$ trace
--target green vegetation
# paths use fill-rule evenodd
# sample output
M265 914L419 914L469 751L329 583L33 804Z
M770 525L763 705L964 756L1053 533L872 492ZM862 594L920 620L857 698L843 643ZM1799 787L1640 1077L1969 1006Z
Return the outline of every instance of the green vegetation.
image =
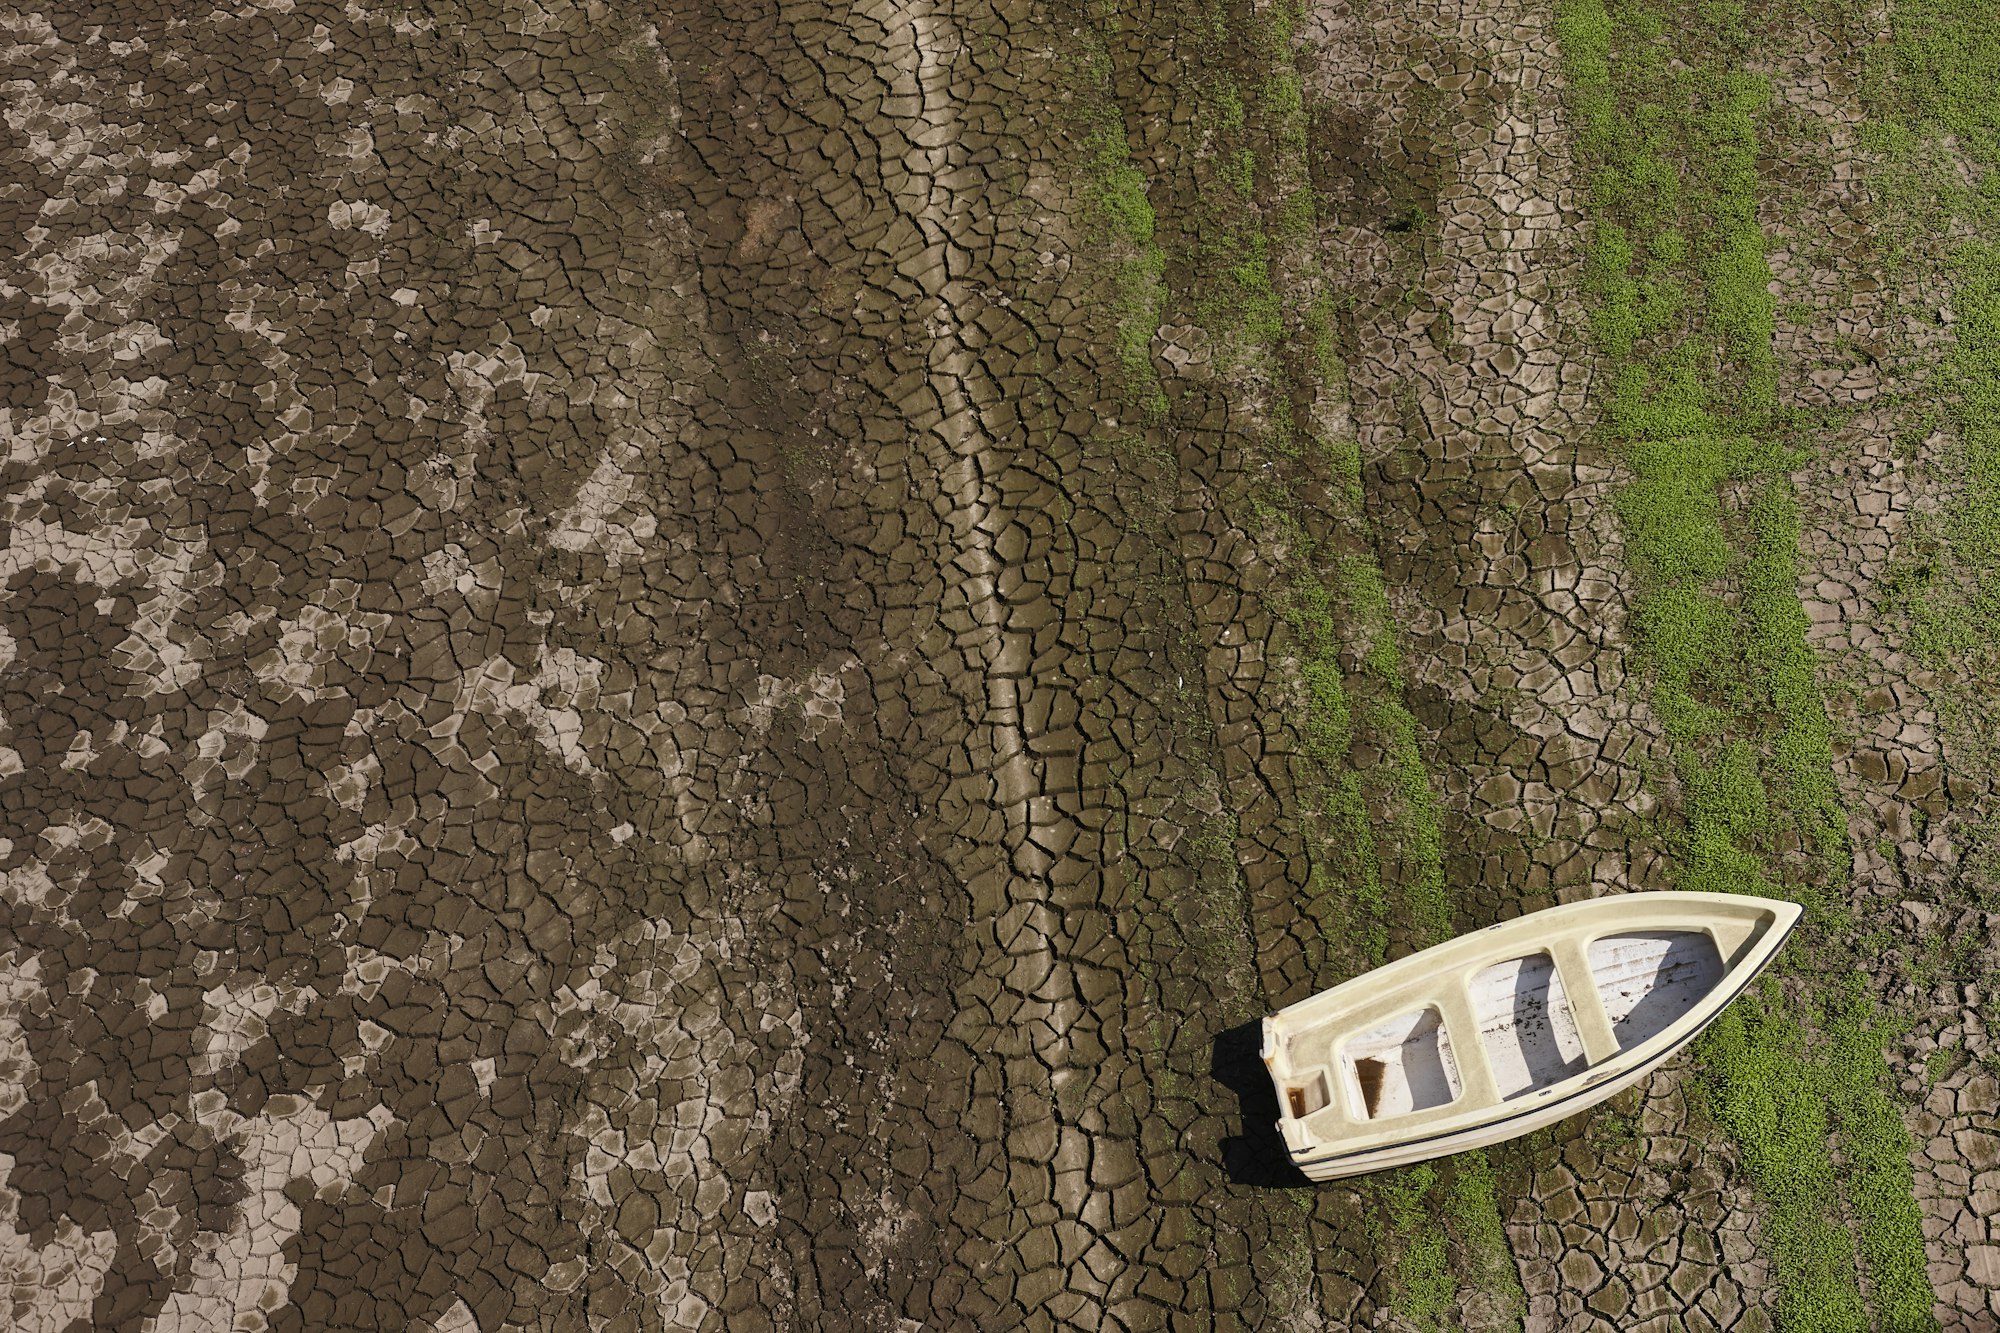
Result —
M1512 1305L1517 1314L1525 1307L1525 1300L1500 1214L1492 1169L1483 1150L1459 1154L1450 1163L1452 1178L1443 1205L1444 1228L1456 1245L1459 1271L1469 1287L1497 1295Z
M1925 1059L1925 1083L1927 1088L1934 1088L1964 1065L1969 1058L1967 1044L1961 1039L1953 1045L1936 1048Z
M1269 446L1275 456L1301 459L1324 482L1321 503L1332 506L1333 535L1318 544L1309 538L1294 497L1273 483L1260 495L1262 517L1293 555L1288 615L1309 703L1301 728L1306 758L1319 775L1301 774L1301 791L1321 793L1322 837L1315 841L1312 893L1338 893L1357 908L1367 964L1385 961L1391 910L1414 948L1443 940L1452 930L1436 797L1404 696L1398 639L1362 511L1359 446L1277 413ZM1291 299L1274 311L1267 303L1266 234L1281 257L1317 227L1304 161L1307 135L1302 90L1290 56L1296 14L1281 3L1244 44L1260 52L1259 67L1271 71L1252 100L1251 128L1264 131L1263 174L1269 183L1258 239L1245 249L1252 261L1229 268L1240 326L1280 383L1305 383L1317 397L1346 391L1334 331L1339 308L1318 285L1315 258L1301 254L1282 284ZM1428 1164L1390 1175L1376 1187L1400 1252L1396 1262L1397 1310L1421 1328L1448 1328L1462 1288L1486 1292L1518 1315L1526 1305L1499 1214L1490 1166L1483 1152L1456 1157L1443 1174ZM1365 775L1354 768L1351 753L1358 726L1384 752L1386 763ZM1400 864L1392 901L1380 855L1383 841L1397 848ZM1305 345L1305 357L1284 358L1272 335L1281 329ZM1340 661L1343 648L1359 668L1352 674ZM1386 817L1387 832L1379 841L1374 827Z
M1651 676L1651 701L1672 743L1685 824L1676 837L1677 877L1682 887L1789 897L1808 906L1808 948L1792 950L1790 996L1773 979L1718 1021L1697 1048L1716 1118L1740 1145L1744 1164L1764 1206L1784 1329L1932 1328L1921 1228L1911 1192L1907 1134L1887 1091L1881 1026L1857 983L1838 886L1847 871L1846 822L1832 781L1829 725L1797 595L1799 523L1771 350L1776 311L1758 218L1757 129L1769 92L1762 79L1729 66L1749 42L1740 7L1564 0L1557 24L1581 149L1591 176L1591 229L1585 277L1594 339L1611 372L1604 427L1633 474L1617 501L1640 586L1632 621ZM1828 1140L1837 1139L1846 1162L1836 1174ZM1854 1232L1837 1220L1843 1200Z
M1370 967L1387 961L1389 899L1385 890L1369 795L1351 761L1356 713L1339 655L1343 641L1354 651L1372 684L1362 708L1371 735L1387 754L1388 789L1376 792L1375 806L1385 806L1404 867L1394 906L1410 937L1421 947L1448 938L1453 927L1443 871L1442 840L1435 792L1417 744L1416 722L1404 704L1398 647L1380 574L1370 557L1350 554L1327 562L1345 602L1337 629L1335 597L1315 566L1317 547L1290 511L1266 504L1259 515L1296 554L1283 614L1293 631L1308 708L1299 723L1305 756L1318 772L1302 775L1301 789L1315 793L1324 827L1315 849L1313 893L1340 895L1360 910L1352 923ZM1303 442L1305 453L1339 475L1343 454L1310 437Z
M1283 613L1293 633L1307 708L1298 722L1304 756L1318 773L1302 775L1301 791L1314 794L1323 826L1312 846L1309 892L1321 899L1339 897L1354 909L1347 920L1364 961L1371 967L1387 962L1388 907L1367 799L1358 773L1352 768L1353 718L1341 664L1332 596L1313 566L1311 541L1289 512L1273 508L1265 517L1297 552Z
M1782 994L1768 983L1760 996L1732 1006L1704 1037L1699 1055L1715 1089L1714 1114L1740 1147L1745 1165L1766 1208L1765 1229L1779 1287L1778 1321L1783 1329L1867 1329L1869 1325L1856 1277L1854 1240L1829 1214L1827 1202L1837 1197L1837 1180L1825 1147L1829 1136L1829 1099L1802 1027L1788 1017Z
M1265 1284L1268 1295L1267 1309L1281 1311L1306 1309L1311 1302L1315 1265L1315 1255L1308 1223L1316 1201L1311 1191L1299 1190L1283 1195L1292 1225L1280 1231L1267 1248L1267 1257L1271 1261L1265 1272Z
M1363 516L1358 444L1323 430L1319 412L1346 390L1336 344L1340 307L1326 290L1313 243L1317 223L1305 157L1308 138L1302 83L1293 64L1294 28L1304 6L1282 0L1258 12L1212 8L1214 47L1183 69L1196 91L1197 120L1187 215L1166 242L1168 274L1186 274L1186 286L1167 294L1208 331L1224 371L1270 387L1257 401L1263 429L1247 446L1253 465L1245 493L1227 496L1270 549L1284 551L1284 583L1267 601L1289 628L1304 708L1295 720L1302 753L1294 777L1308 816L1309 886L1316 907L1337 902L1345 911L1325 912L1329 969L1372 966L1387 959L1392 921L1406 943L1420 948L1451 933L1437 802L1403 695L1399 648ZM1424 1327L1446 1327L1464 1284L1519 1312L1525 1307L1483 1154L1470 1154L1442 1174L1427 1167L1391 1179L1383 1202L1402 1252L1396 1268L1400 1310ZM1363 738L1385 761L1357 770L1353 751ZM1398 853L1394 875L1381 859L1385 847Z
M1184 936L1220 971L1239 980L1235 988L1247 1003L1254 1003L1258 991L1251 940L1244 927L1244 902L1235 849L1241 832L1236 813L1226 809L1204 820L1191 836L1190 854L1198 874L1187 906L1196 909L1179 922ZM1248 1011L1230 1018L1253 1016Z
M1601 1153L1609 1153L1638 1141L1640 1130L1640 1118L1636 1110L1628 1109L1627 1102L1635 1094L1628 1092L1614 1099L1592 1117L1590 1127L1591 1139Z
M2000 686L2000 88L1992 72L2000 66L2000 12L1981 0L1900 0L1894 11L1893 37L1870 80L1875 113L1866 142L1886 159L1881 191L1883 232L1911 247L1938 236L1955 238L1946 253L1954 345L1925 389L1925 427L1941 422L1954 438L1955 496L1943 514L1920 519L1904 552L1896 599L1912 620L1912 646L1931 666L1950 671L1958 682L1948 701L1962 714ZM1972 170L1970 184L1950 162L1954 154Z
M1396 1254L1397 1312L1428 1333L1443 1333L1451 1328L1461 1284L1511 1299L1517 1312L1523 1300L1499 1213L1492 1170L1483 1151L1459 1154L1441 1163L1423 1163L1382 1176L1371 1188L1381 1205Z
M1222 783L1198 757L1177 767L1175 779L1210 796L1214 813L1186 830L1182 862L1135 894L1106 889L1102 900L1125 942L1144 1001L1135 1041L1150 1084L1151 1104L1139 1115L1126 1097L1103 1098L1092 1108L1138 1138L1147 1156L1173 1163L1151 1195L1159 1218L1154 1244L1216 1259L1246 1243L1239 1233L1221 1233L1210 1221L1198 1156L1184 1149L1189 1140L1216 1123L1208 1083L1193 1074L1209 1067L1213 1034L1184 1016L1206 1010L1229 1026L1255 1015L1262 1003L1237 856L1238 818L1217 795ZM1148 175L1132 160L1103 31L1080 32L1072 93L1087 241L1106 265L1118 372L1110 393L1125 424L1115 439L1116 456L1149 482L1130 518L1154 549L1172 548L1167 522L1179 464L1161 439L1169 405L1151 355L1165 301L1165 260ZM1213 1322L1217 1302L1234 1309L1251 1295L1246 1261L1213 1263L1208 1281L1188 1283L1178 1295L1190 1317ZM1148 611L1165 630L1163 647L1186 679L1200 681L1199 672L1188 672L1184 592L1155 575L1141 584ZM1198 754L1214 737L1198 687L1164 690L1156 700L1161 721ZM1106 833L1124 847L1154 840L1141 802L1158 799L1154 782L1133 782L1129 760L1118 764L1113 782L1132 797ZM1295 1223L1274 1229L1286 1284L1309 1290L1311 1275L1306 1231ZM1106 734L1122 733L1125 720L1111 716L1106 693L1086 701ZM1077 1100L1103 1091L1085 1078L1064 1085ZM1059 1091L1058 1108L1072 1124L1083 1118L1083 1105L1064 1105ZM1167 965L1167 960L1190 955L1200 961L1191 969ZM1134 858L1120 873L1139 877Z
M1396 1269L1400 1296L1396 1310L1428 1333L1442 1330L1457 1298L1457 1281L1451 1270L1445 1235L1433 1222L1425 1200L1437 1183L1438 1173L1434 1166L1426 1162L1389 1175L1376 1186L1376 1193L1383 1206L1391 1234L1400 1246Z
M1123 118L1109 95L1111 61L1100 40L1090 49L1083 96L1088 127L1084 141L1085 175L1092 212L1099 231L1095 241L1109 245L1113 266L1112 299L1117 321L1118 360L1126 380L1125 391L1147 424L1156 424L1166 415L1166 399L1151 361L1151 345L1159 327L1166 255L1155 239L1157 222L1144 173L1132 163Z
M1436 797L1417 746L1415 720L1401 701L1400 675L1388 683L1393 692L1374 704L1373 712L1380 736L1385 739L1400 800L1396 829L1408 871L1402 886L1400 907L1411 932L1424 945L1441 942L1451 934L1450 901L1444 885L1441 834Z
M1292 632L1305 707L1296 722L1306 763L1296 777L1314 820L1308 832L1313 897L1343 903L1336 954L1358 945L1356 963L1374 965L1387 959L1389 919L1407 915L1401 896L1392 904L1380 854L1384 843L1414 848L1426 929L1435 924L1442 896L1434 799L1414 741L1415 727L1400 703L1396 642L1361 518L1358 445L1325 438L1312 421L1295 421L1291 404L1344 389L1335 336L1338 307L1322 290L1311 244L1316 217L1305 160L1307 129L1302 85L1293 63L1293 30L1302 8L1289 1L1232 22L1222 8L1212 10L1214 46L1191 70L1202 148L1191 167L1201 185L1189 193L1191 214L1180 234L1175 271L1188 274L1187 288L1176 294L1212 336L1223 366L1272 386L1259 403L1264 423L1251 452L1282 469L1262 468L1248 495L1248 522L1286 554L1286 585L1271 601ZM1393 780L1355 770L1351 760L1358 730L1389 737ZM1335 511L1330 532L1308 509L1313 489L1330 479ZM1342 654L1365 656L1380 687L1356 689ZM1239 64L1257 71L1248 81L1233 72ZM1386 813L1389 833L1376 832Z
M1910 1163L1911 1141L1885 1079L1882 1056L1886 1029L1878 1024L1860 975L1849 971L1845 991L1830 997L1826 1007L1828 1040L1824 1060L1829 1070L1829 1100L1846 1158L1843 1183L1867 1266L1870 1302L1884 1330L1935 1329L1935 1296L1929 1280L1920 1209L1914 1197Z

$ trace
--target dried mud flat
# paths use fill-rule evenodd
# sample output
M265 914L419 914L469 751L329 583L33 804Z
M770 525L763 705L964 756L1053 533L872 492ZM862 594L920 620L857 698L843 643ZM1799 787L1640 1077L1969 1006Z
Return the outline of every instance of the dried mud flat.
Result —
M2000 1094L1984 1014L1996 966L1992 690L1902 589L1986 558L1954 513L1979 457L1947 409L1980 389L1955 310L1992 298L1954 258L1991 216L1897 230L1889 92L1926 76L1889 9L1414 0L1201 5L888 0L636 4L72 1L0 13L0 1325L24 1330L1299 1329L1989 1329L2000 1325ZM1818 923L1753 1020L1601 1110L1489 1155L1314 1188L1283 1164L1253 1020L1440 935L1589 894L1679 884L1723 864L1807 900ZM1621 435L1621 389L1652 343L1709 329L1746 383L1707 434L1788 448L1693 486ZM1633 222L1631 142L1694 181L1749 136L1754 198L1709 213L1751 233L1776 304L1754 353L1694 204ZM1694 299L1636 343L1611 340L1604 238L1689 211ZM1694 566L1751 635L1736 678L1697 677L1684 706L1660 599ZM1712 65L1680 140L1616 98ZM1746 1070L1784 1045L1820 1077L1760 1112ZM1946 114L1925 169L1980 179L1979 137ZM1737 763L1772 815L1714 813ZM1646 282L1682 282L1663 231Z

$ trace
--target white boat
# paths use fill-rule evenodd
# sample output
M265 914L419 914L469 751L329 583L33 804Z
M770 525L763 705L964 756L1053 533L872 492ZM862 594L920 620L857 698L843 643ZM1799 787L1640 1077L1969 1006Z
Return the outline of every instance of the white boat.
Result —
M1501 1142L1547 1125L1616 1094L1655 1069L1713 1020L1770 962L1800 917L1797 904L1746 895L1679 892L1649 892L1596 898L1531 913L1407 956L1264 1018L1262 1056L1278 1089L1281 1133L1296 1165L1313 1180L1351 1176Z

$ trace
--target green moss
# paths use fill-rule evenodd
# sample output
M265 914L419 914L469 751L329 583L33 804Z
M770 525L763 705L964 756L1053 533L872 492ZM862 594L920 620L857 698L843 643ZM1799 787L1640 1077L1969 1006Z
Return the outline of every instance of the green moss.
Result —
M1307 138L1302 85L1291 63L1292 9L1282 5L1241 16L1218 40L1254 56L1267 73L1245 95L1225 58L1203 63L1189 72L1199 96L1197 130L1207 147L1197 159L1220 189L1199 189L1197 213L1187 228L1188 303L1230 361L1286 386L1297 372L1321 372L1321 393L1343 387L1337 344L1338 307L1326 297L1299 300L1279 286L1278 271L1317 229L1304 154ZM1288 551L1285 585L1271 600L1291 631L1304 698L1297 725L1304 762L1296 776L1308 815L1309 891L1343 900L1349 911L1317 914L1342 936L1327 942L1336 955L1358 945L1361 960L1378 962L1385 956L1387 903L1372 812L1378 806L1350 762L1357 718L1340 656L1353 632L1352 594L1346 567L1306 534L1299 498L1275 476L1254 492L1251 509L1266 535ZM1291 418L1292 391L1282 390L1265 399L1266 424L1256 448L1275 458L1320 459L1321 444ZM1348 467L1333 465L1339 498L1359 504L1357 452ZM1286 337L1289 327L1302 328L1311 344L1311 362L1297 367L1287 357Z
M1355 720L1338 654L1339 644L1333 597L1310 563L1310 544L1291 516L1278 512L1268 517L1301 553L1280 606L1293 635L1306 696L1304 715L1296 720L1310 772L1300 774L1299 788L1321 822L1308 889L1316 896L1341 895L1355 910L1342 914L1345 933L1372 966L1386 961L1386 900L1366 797L1349 761Z
M1800 526L1796 499L1786 473L1765 474L1748 515L1753 544L1743 574L1742 604L1748 624L1746 651L1749 670L1761 680L1763 696L1782 725L1771 746L1771 768L1786 784L1784 804L1805 842L1826 861L1829 875L1844 876L1849 857L1845 817L1832 776L1831 729L1814 659L1806 639L1810 621L1798 599Z
M1934 383L1955 440L1961 491L1943 515L1926 523L1917 550L1931 557L1908 587L1903 602L1915 621L1915 648L1934 666L1962 673L1969 683L1991 691L2000 663L1993 636L2000 627L2000 246L1982 239L1961 245L1952 256L1954 344Z
M1845 994L1837 996L1827 1012L1829 1099L1839 1130L1839 1140L1846 1159L1844 1192L1855 1219L1869 1280L1869 1295L1878 1326L1889 1333L1911 1333L1938 1327L1932 1313L1937 1299L1929 1282L1920 1210L1914 1198L1910 1140L1898 1107L1888 1092L1882 1057L1885 1033L1877 1024L1861 973L1850 973Z
M1356 907L1351 925L1361 952L1371 967L1387 962L1389 903L1382 884L1380 857L1375 841L1374 826L1359 777L1351 770L1341 773L1334 788L1325 796L1325 809L1330 828L1329 847L1343 849L1333 854L1334 863L1344 872L1342 879L1348 900ZM1315 875L1312 888L1321 894L1332 888Z
M1342 496L1358 507L1362 498L1359 443L1354 439L1325 444L1322 451L1340 488Z
M1525 1308L1525 1299L1499 1213L1492 1168L1483 1150L1455 1155L1440 1164L1423 1163L1378 1177L1372 1187L1386 1218L1388 1241L1396 1256L1393 1272L1396 1312L1427 1333L1443 1333L1458 1326L1454 1318L1461 1289L1467 1287L1494 1295L1518 1313Z
M1785 1000L1775 981L1765 981L1760 1004L1733 1006L1697 1046L1713 1096L1711 1108L1738 1140L1767 1211L1766 1225L1781 1287L1780 1324L1784 1328L1912 1331L1935 1329L1918 1206L1913 1198L1908 1135L1884 1084L1881 1052L1885 1038L1858 971L1818 1005L1818 1034L1808 1048L1801 1027L1785 1018ZM1857 1236L1850 1236L1827 1215L1826 1200L1844 1196ZM1869 1279L1866 1306L1850 1278L1857 1238ZM1837 1176L1822 1151L1830 1133L1840 1143L1845 1161Z
M1427 769L1418 750L1414 719L1398 699L1380 701L1374 713L1379 734L1389 742L1389 756L1401 799L1395 823L1399 850L1407 868L1400 895L1402 912L1408 930L1421 946L1441 942L1451 935L1451 906L1443 875L1441 833L1436 799Z
M1785 889L1767 880L1762 860L1750 847L1769 823L1769 801L1749 743L1740 740L1723 748L1710 763L1691 765L1684 775L1683 794L1687 829L1681 844L1677 883L1690 891L1755 893L1764 896L1783 896Z
M1226 810L1203 821L1190 835L1190 855L1196 874L1192 892L1184 902L1176 902L1176 916L1184 935L1209 965L1224 975L1236 974L1239 983L1231 989L1244 998L1256 994L1253 948L1244 920L1245 892L1236 852L1241 827L1235 812Z
M1445 1204L1446 1224L1459 1246L1462 1271L1471 1276L1473 1288L1501 1296L1517 1313L1526 1309L1526 1300L1501 1219L1492 1169L1484 1151L1473 1151L1452 1158L1452 1180Z
M1593 1117L1590 1128L1591 1141L1602 1154L1611 1154L1638 1142L1640 1135L1640 1118L1636 1113L1620 1107L1626 1096L1622 1096L1609 1103Z
M1246 148L1223 160L1219 175L1245 200L1255 198L1255 176L1256 158L1252 151Z
M1258 355L1260 349L1267 351L1284 336L1282 304L1274 283L1271 266L1271 239L1257 218L1232 214L1219 196L1210 198L1205 211L1210 215L1200 230L1193 262L1203 275L1195 302L1195 313L1206 328L1228 335L1225 354L1237 357ZM1225 183L1234 188L1236 182L1225 174Z
M2000 14L1982 0L1903 0L1895 6L1892 40L1871 81L1878 112L1868 127L1867 143L1889 159L1881 184L1881 231L1910 243L1945 234L1967 237L1949 255L1954 345L1924 393L1930 415L1949 429L1955 446L1956 497L1940 517L1921 519L1897 572L1896 600L1913 621L1912 646L1927 663L1959 680L1957 708L1976 726L2000 679L2000 445L2000 88L1992 75L2000 60ZM1955 157L1973 169L1969 185L1951 160Z
M1925 1086L1932 1089L1964 1065L1967 1059L1967 1046L1962 1040L1950 1046L1936 1048L1925 1059Z
M1252 56L1263 75L1240 86L1219 62L1190 74L1202 91L1197 129L1207 146L1199 160L1209 179L1173 269L1190 273L1189 305L1234 361L1274 386L1265 401L1266 425L1252 452L1283 463L1250 494L1252 516L1272 545L1287 552L1282 586L1269 602L1288 627L1302 693L1296 782L1307 816L1308 892L1344 909L1312 913L1329 928L1328 957L1366 966L1386 961L1391 921L1414 944L1434 943L1451 933L1437 801L1403 694L1400 654L1389 601L1366 534L1358 443L1320 438L1311 420L1293 420L1289 404L1345 390L1339 347L1340 304L1319 286L1309 245L1318 224L1305 158L1308 142L1303 86L1292 63L1292 32L1303 6L1283 0L1261 9L1234 10L1229 45ZM1431 1167L1389 1179L1383 1201L1399 1256L1397 1310L1421 1327L1444 1328L1465 1284L1524 1310L1484 1155L1471 1153L1440 1178ZM1383 750L1386 762L1362 772L1352 762L1358 731ZM1312 478L1335 513L1311 515L1293 483ZM1399 871L1391 883L1380 853L1393 846Z
M1314 201L1308 189L1296 189L1287 194L1273 210L1272 232L1280 240L1295 242L1309 239L1314 231L1317 218Z
M1425 1201L1437 1180L1437 1170L1427 1162L1387 1176L1375 1183L1376 1195L1383 1209L1393 1243L1400 1248L1394 1272L1398 1291L1395 1309L1426 1333L1440 1333L1455 1304L1458 1285L1449 1261L1449 1249L1444 1231L1435 1224Z
M1343 396L1347 386L1346 369L1340 355L1338 322L1343 303L1329 293L1322 293L1309 304L1304 321L1310 356L1310 371L1319 378L1321 392ZM1343 485L1341 498L1358 509L1360 503L1358 442L1350 441L1339 443L1320 441L1320 448L1332 464ZM1300 195L1311 205L1310 192ZM1346 489L1351 475L1353 490ZM1347 457L1351 452L1351 465Z
M1372 557L1351 556L1341 562L1341 581L1347 592L1363 666L1384 684L1396 689L1401 686L1400 656L1386 591Z
M1308 571L1296 578L1293 589L1295 614L1289 617L1303 652L1300 669L1308 694L1306 715L1300 724L1308 754L1335 772L1345 763L1352 741L1352 710L1345 692L1344 679L1329 633L1331 620L1324 586Z
M1083 142L1086 193L1095 230L1092 240L1111 249L1112 304L1117 322L1117 358L1127 382L1125 387L1143 421L1156 423L1165 417L1167 403L1151 359L1151 347L1159 327L1166 256L1156 239L1157 222L1145 175L1132 161L1122 117L1108 96L1109 64L1101 43L1091 48L1087 63L1094 77L1082 92L1087 127Z
M1224 81L1216 87L1210 103L1216 130L1225 135L1232 135L1242 132L1247 121L1247 109L1233 81Z
M1700 1060L1715 1092L1711 1110L1736 1141L1765 1211L1764 1231L1779 1290L1777 1314L1780 1328L1866 1332L1869 1324L1856 1279L1854 1241L1828 1213L1827 1202L1836 1196L1836 1181L1825 1148L1830 1132L1827 1100L1813 1076L1813 1063L1799 1025L1784 1019L1783 997L1768 984L1761 1004L1734 1004L1704 1035L1697 1048Z
M1763 78L1729 67L1750 46L1738 5L1701 4L1699 23L1674 6L1563 0L1557 21L1572 104L1591 177L1592 214L1585 274L1593 337L1610 373L1605 429L1632 472L1616 500L1638 586L1630 622L1648 673L1649 696L1672 744L1683 822L1670 833L1680 887L1790 897L1807 904L1818 953L1845 947L1837 886L1846 872L1846 823L1831 776L1830 728L1798 598L1800 521L1789 474L1800 462L1778 447L1773 335L1776 310L1758 217L1757 130L1770 93ZM1785 1329L1927 1328L1929 1295L1907 1164L1908 1136L1888 1096L1880 1033L1862 996L1799 972L1808 955L1790 960L1804 1004L1786 1001L1774 981L1730 1010L1697 1047L1714 1116L1735 1140L1763 1207ZM1846 1161L1838 1174L1827 1149L1831 1135ZM1854 1218L1852 1232L1837 1219L1841 1200ZM1787 856L1788 833L1809 855Z

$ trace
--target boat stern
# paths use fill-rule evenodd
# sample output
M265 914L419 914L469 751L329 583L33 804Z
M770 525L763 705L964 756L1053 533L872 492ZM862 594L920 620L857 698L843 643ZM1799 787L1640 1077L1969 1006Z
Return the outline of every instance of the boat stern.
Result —
M1324 1146L1312 1135L1302 1121L1282 1115L1276 1125L1295 1164L1299 1164L1315 1155Z

